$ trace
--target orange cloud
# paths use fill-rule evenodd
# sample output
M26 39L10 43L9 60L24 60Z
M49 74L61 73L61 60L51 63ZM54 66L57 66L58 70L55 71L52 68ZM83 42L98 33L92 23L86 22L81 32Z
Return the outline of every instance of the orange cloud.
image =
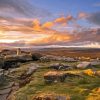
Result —
M63 42L66 42L71 41L73 37L72 36L68 34L65 34L61 33L63 34L58 33L54 33L54 34L49 35L45 37L41 38L37 40L37 39L29 42L29 44L34 45L42 45L55 44Z
M78 14L78 18L81 19L85 18L89 15L87 13L81 12Z
M1 28L5 30L12 31L18 31L24 33L30 33L34 35L32 36L28 34L29 36L29 38L23 34L21 34L23 35L19 37L15 40L19 39L17 40L25 40L26 42L26 43L35 45L44 44L51 44L55 43L53 44L64 42L70 41L72 38L72 36L68 33L62 33L52 29L52 27L56 26L57 24L62 25L67 23L72 20L73 20L73 17L72 16L69 16L65 17L61 17L56 19L52 21L44 22L46 23L41 24L40 20L36 19L33 20L32 25L33 26L28 26L28 23L27 23L24 25L17 25L9 26L11 25L6 25L2 27ZM44 34L44 36L39 38L35 37L36 38L32 38L30 37L34 37L36 32L36 34ZM18 20L21 21L24 23L24 21L25 20L25 22L29 22L25 19L22 20ZM15 35L13 38L15 39ZM30 40L28 39L30 38Z
M55 21L53 22L60 24L66 24L70 21L73 20L73 17L70 15L66 17L62 17L55 19Z
M61 25L65 25L69 23L68 22L73 20L74 18L70 15L66 17L61 17L56 19L52 21L46 22L42 24L39 23L41 22L37 19L33 20L33 29L36 31L47 31L49 28L49 31L53 29L50 29L57 24Z
M33 30L38 31L42 31L43 30L40 24L40 21L38 19L34 19L33 22Z
M50 28L54 26L54 22L47 22L43 24L42 27L45 28Z

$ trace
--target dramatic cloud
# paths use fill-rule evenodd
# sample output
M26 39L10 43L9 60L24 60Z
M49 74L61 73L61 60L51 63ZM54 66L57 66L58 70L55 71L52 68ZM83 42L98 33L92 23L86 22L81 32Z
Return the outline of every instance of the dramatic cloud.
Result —
M86 18L92 23L100 26L100 12L97 12L95 13L90 14L90 16Z
M38 8L31 4L30 4L29 0L0 0L0 45L3 46L8 46L12 47L14 46L18 47L39 46L58 45L74 46L85 45L100 43L100 28L90 28L88 29L87 27L83 28L79 23L76 23L81 20L81 21L85 21L80 19L84 19L96 25L100 25L100 13L98 12L90 14L89 14L82 12L77 15L77 17L70 15L58 17L51 19L51 20L47 18L47 20L45 20L45 18L48 14L49 17L50 13L47 11L46 11L43 9ZM63 30L64 27L67 30ZM61 28L61 30L57 29L60 28ZM40 18L38 17L42 17L42 19ZM44 16L44 20L43 18Z
M55 19L55 21L53 22L60 24L67 24L68 22L73 20L74 18L70 15L66 17L62 17Z
M52 21L46 22L42 24L40 22L38 19L35 19L33 22L33 29L37 31L47 31L47 30L51 31L52 27L55 27L56 25L63 26L67 26L69 22L74 21L74 18L70 15L66 16L68 17L62 17L56 18L56 19Z
M15 17L13 15L14 13L17 17L21 16L20 17L24 16L22 17L31 17L29 18L38 17L44 17L48 15L50 16L52 14L47 11L47 10L36 7L35 6L31 4L30 0L0 0L0 15L4 16L7 15L5 16Z
M61 34L55 33L57 34L52 34L47 36L46 38L42 38L37 40L32 41L28 44L30 44L33 45L31 44L40 46L43 45L41 46L46 45L57 44L67 42L72 40L72 36L69 34Z
M45 28L52 28L53 27L55 23L53 22L47 22L43 24L42 27Z

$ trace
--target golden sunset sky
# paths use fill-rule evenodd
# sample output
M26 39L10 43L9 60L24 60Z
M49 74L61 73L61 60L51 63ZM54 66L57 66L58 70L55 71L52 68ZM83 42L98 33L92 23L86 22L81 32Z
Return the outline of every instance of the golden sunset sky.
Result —
M99 0L72 0L0 0L0 43L1 47L39 47L37 46L46 47L85 47L100 48L100 4Z

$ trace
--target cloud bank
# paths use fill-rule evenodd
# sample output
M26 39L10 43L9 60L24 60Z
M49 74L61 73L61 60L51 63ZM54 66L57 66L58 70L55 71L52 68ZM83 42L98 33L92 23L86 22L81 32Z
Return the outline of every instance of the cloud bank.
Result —
M65 46L76 46L92 44L100 44L100 12L89 13L81 12L75 17L76 16L70 15L62 16L51 19L48 19L48 16L51 17L49 16L53 17L51 13L45 9L40 8L35 6L32 4L31 4L30 0L0 0L0 45L5 46L17 47L40 46L58 45ZM78 21L85 21L89 22L87 23L94 26L89 28L87 27L83 27L80 23L79 25ZM65 31L64 29L65 27Z

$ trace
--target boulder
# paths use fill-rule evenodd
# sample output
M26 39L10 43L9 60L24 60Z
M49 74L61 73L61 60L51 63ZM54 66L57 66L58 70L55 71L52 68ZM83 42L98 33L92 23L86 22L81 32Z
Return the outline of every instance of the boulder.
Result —
M20 79L26 79L26 78L31 76L37 69L37 68L36 64L35 66L30 64L30 67L23 73L22 74L20 77Z
M41 60L39 59L43 56L39 53L35 53L31 54L32 56L32 60L34 61Z
M19 81L19 87L23 87L24 86L30 82L32 78L30 77L28 78L27 78L23 80Z
M95 61L97 60L89 62L92 64L90 65L100 65L100 61Z
M64 59L64 61L69 62L75 62L79 61L73 58L68 57Z
M50 68L57 70L69 70L73 68L72 66L66 65L61 63L58 63L50 65L49 69Z
M64 82L66 78L71 77L76 78L74 77L79 77L77 78L81 77L81 75L69 73L70 72L60 72L54 71L51 71L47 72L45 75L44 73L44 77L45 83L53 83L60 82Z
M93 67L90 62L82 62L80 63L79 63L76 67L80 69L91 68Z
M51 58L47 56L44 56L40 58L40 61L43 62L48 62L52 61L52 58Z
M44 79L46 83L59 82L64 82L65 78L66 78L66 74L64 73L59 72L55 71L50 71L45 74L44 75Z

